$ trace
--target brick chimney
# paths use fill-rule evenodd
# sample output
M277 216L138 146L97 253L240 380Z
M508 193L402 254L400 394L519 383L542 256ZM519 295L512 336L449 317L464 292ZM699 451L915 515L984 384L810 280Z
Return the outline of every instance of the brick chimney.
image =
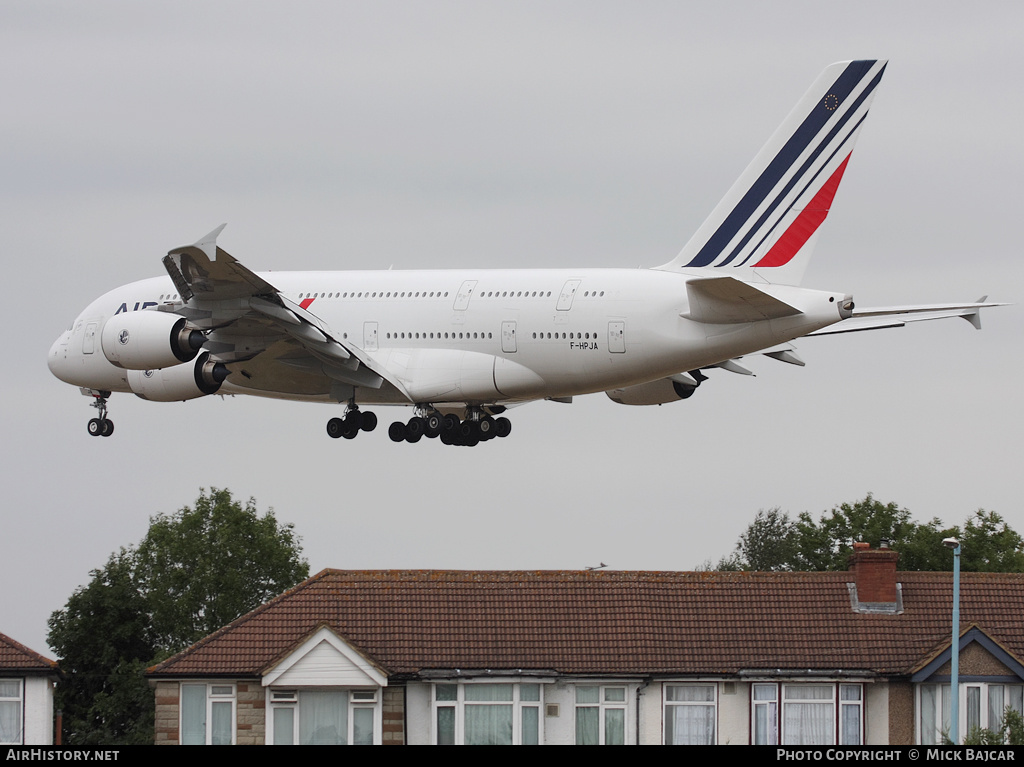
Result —
M879 549L872 550L868 543L858 542L853 543L853 552L848 559L850 572L853 576L858 602L864 604L878 603L895 604L898 600L896 576L898 553L888 548L888 543L883 541Z

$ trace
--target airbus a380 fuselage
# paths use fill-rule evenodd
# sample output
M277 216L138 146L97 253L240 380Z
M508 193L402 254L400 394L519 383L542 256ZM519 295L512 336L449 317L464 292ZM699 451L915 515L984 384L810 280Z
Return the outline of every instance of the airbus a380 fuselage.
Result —
M842 307L848 296L776 286L765 286L804 303L801 313L773 321L712 325L690 319L684 276L650 270L583 269L577 270L385 271L349 272L275 272L268 275L282 294L321 319L341 340L359 347L375 364L387 369L402 385L403 393L393 386L357 387L359 403L403 405L422 402L481 405L567 397L634 385L709 366L802 336L842 320ZM120 314L175 304L175 289L169 278L152 278L114 289L90 306L56 344L56 352L85 343L87 324L99 328ZM302 366L286 366L275 375L272 388L260 388L243 363L236 366L247 386L234 386L229 376L220 391L338 402L319 374L311 376ZM62 363L61 377L72 376L71 368L81 366L81 373L95 388L146 395L147 371L132 371L110 363L99 347L96 355L76 355Z
M151 401L181 401L217 392L346 404L345 416L328 421L330 436L351 438L376 426L376 415L359 406L410 405L416 409L408 423L393 422L389 434L396 441L440 436L447 443L469 445L508 434L512 425L501 413L510 405L544 398L561 400L602 390L621 404L659 404L688 397L714 366L744 373L734 359L756 352L801 365L787 342L809 334L894 326L910 320L962 316L976 324L982 301L952 306L916 306L857 312L849 295L798 287L884 68L884 62L856 61L828 67L675 260L655 269L286 272L252 273L215 244L222 227L193 245L172 250L163 261L169 276L124 285L91 303L50 349L49 367L58 378L81 387L101 412L89 422L90 434L108 436L114 430L105 410L110 392L131 392Z

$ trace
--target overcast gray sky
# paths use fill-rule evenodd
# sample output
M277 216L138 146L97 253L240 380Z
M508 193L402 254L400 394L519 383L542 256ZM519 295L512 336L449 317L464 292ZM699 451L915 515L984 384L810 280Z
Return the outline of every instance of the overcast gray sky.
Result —
M747 361L756 379L715 371L692 399L660 407L628 409L596 394L567 405L542 402L515 410L512 436L473 449L390 443L384 427L353 442L329 440L323 426L338 408L238 397L161 405L118 394L110 402L118 433L101 441L87 436L88 400L48 374L44 356L55 337L94 297L120 284L163 273L159 258L227 221L220 245L254 270L658 265L672 258L823 67L843 58L889 58L890 64L804 281L808 287L852 292L859 306L967 300L1021 301L1022 96L1021 3L830 3L528 2L54 3L33 1L0 5L0 65L5 73L0 128L0 243L7 275L8 347L3 417L3 632L45 654L46 618L119 547L139 542L152 515L193 503L201 487L227 487L296 525L312 568L574 569L605 562L615 569L689 569L726 554L760 507L817 512L867 494L908 507L917 518L959 523L978 506L997 511L1024 531L1020 492L1022 316L1019 306L988 311L980 334L960 320L797 342L805 369L758 357ZM407 411L380 409L383 426Z

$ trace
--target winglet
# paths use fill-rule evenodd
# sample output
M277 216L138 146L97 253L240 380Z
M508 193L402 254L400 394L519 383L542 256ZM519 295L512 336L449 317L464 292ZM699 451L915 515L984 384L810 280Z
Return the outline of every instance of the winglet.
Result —
M980 309L977 309L973 312L961 315L966 320L977 330L981 330L981 324ZM975 302L981 304L987 302L988 295L984 295Z
M194 247L198 248L206 254L210 261L216 260L216 254L217 250L216 241L219 235L227 225L225 222L206 235L194 244Z

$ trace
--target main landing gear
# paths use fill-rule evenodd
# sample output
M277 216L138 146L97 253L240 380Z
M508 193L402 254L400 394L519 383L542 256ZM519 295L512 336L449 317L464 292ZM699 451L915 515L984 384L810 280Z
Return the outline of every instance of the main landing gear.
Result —
M112 435L114 431L114 422L107 418L107 399L111 393L107 391L92 392L94 400L91 404L92 407L97 408L99 417L90 419L87 426L88 432L90 436L99 436L108 437Z
M331 418L327 424L327 432L330 437L335 439L343 437L347 439L354 439L360 431L372 432L377 426L377 415L372 412L362 412L355 406L350 406L343 418Z
M422 415L416 415L406 423L395 421L389 428L389 436L392 441L415 443L424 437L431 439L439 437L443 444L462 446L475 446L481 442L488 441L497 437L507 437L511 431L511 422L505 417L494 418L490 415L477 410L470 413L466 420L461 420L454 414L441 415L435 411L429 411Z

